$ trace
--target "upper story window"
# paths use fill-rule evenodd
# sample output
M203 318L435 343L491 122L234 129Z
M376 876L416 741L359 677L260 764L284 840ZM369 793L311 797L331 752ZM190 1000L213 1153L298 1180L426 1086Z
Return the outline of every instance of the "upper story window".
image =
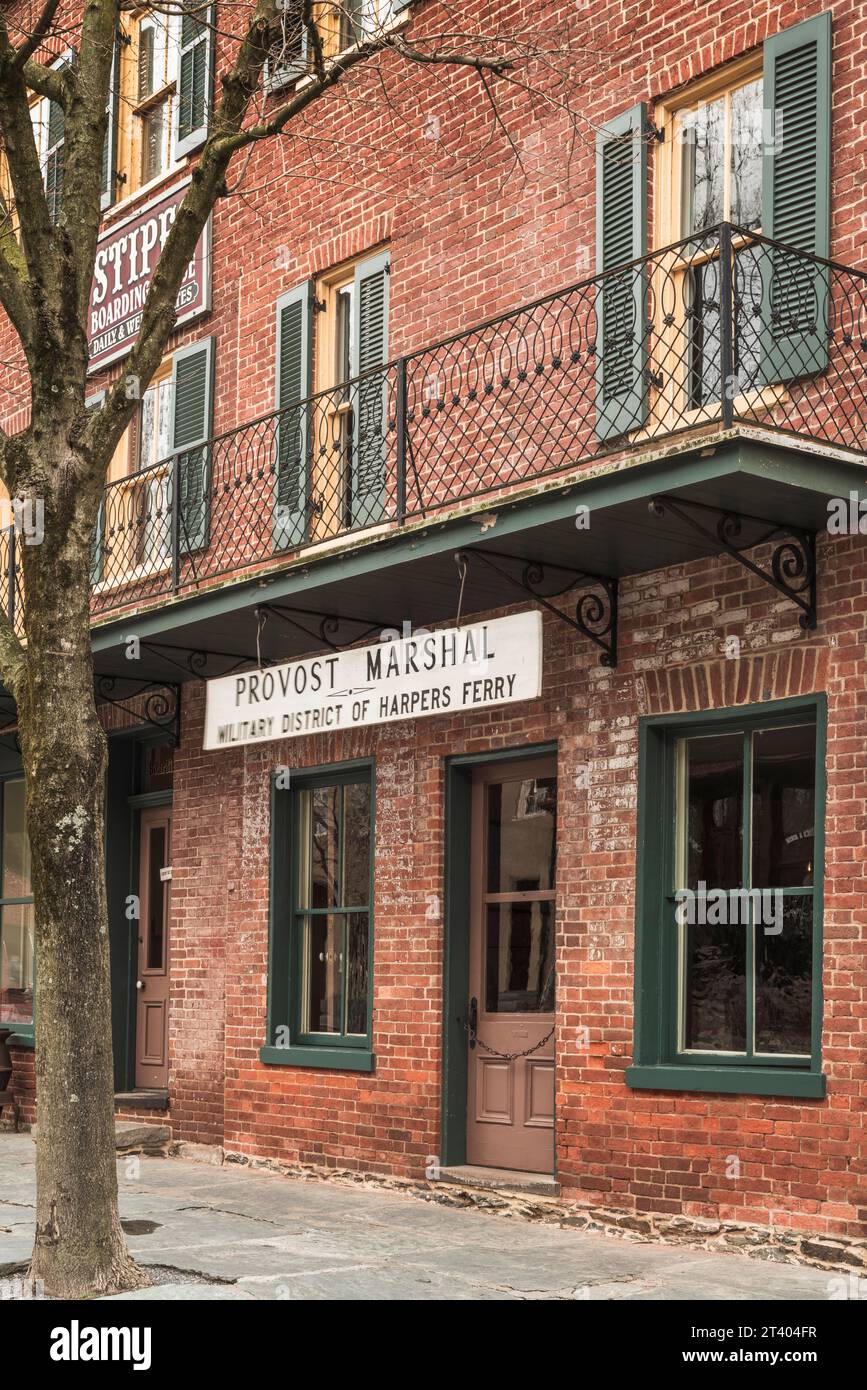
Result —
M65 114L61 104L44 97L31 105L31 116L49 212L52 222L56 223L59 217L63 186L65 147Z
M178 32L173 17L148 8L126 18L119 53L119 82L120 102L117 150L117 178L122 183L124 194L132 193L168 170L172 162L173 121L175 115L178 48Z
M832 17L828 11L770 36L760 48L648 109L640 102L607 122L597 137L597 269L605 277L596 304L597 436L615 440L640 430L667 432L727 414L733 419L758 398L771 404L786 383L824 370L832 331L828 273L820 262L830 251ZM653 169L653 254L648 254L649 170Z
M163 14L147 13L140 17L137 30L137 47L135 81L135 105L133 109L136 122L133 139L139 151L139 183L147 183L165 170L170 163L172 111L175 98L176 58L175 35L169 33L169 20Z
M122 14L107 104L109 123L103 155L102 207L107 208L119 197L126 197L169 172L206 140L213 90L216 7L205 0L179 0L179 4L164 8L153 3Z
M339 266L314 281L306 281L281 297L277 306L277 337L278 475L275 500L274 542L278 550L381 521L386 509L389 377L384 369L388 360L389 251L385 250Z
M320 36L324 57L331 57L363 41L365 37L388 24L401 11L407 8L409 0L343 0L337 4L323 1L313 6L314 19ZM282 36L273 49L266 74L266 84L270 90L276 90L291 81L295 81L309 72L311 55L308 37L302 21L302 6L299 0L283 0Z
M175 454L179 489L178 544L182 553L190 553L207 543L210 510L210 454L203 445L212 433L213 376L214 370L213 338L207 338L178 350L160 363L109 465L106 493L94 545L91 582L120 587L143 574L160 572L170 563L172 548L172 495L175 484Z

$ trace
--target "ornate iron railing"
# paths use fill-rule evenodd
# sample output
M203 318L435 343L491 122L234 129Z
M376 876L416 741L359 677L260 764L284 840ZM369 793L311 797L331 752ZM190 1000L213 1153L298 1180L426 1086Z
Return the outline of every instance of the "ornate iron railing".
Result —
M609 454L648 448L677 435L749 424L863 453L867 436L867 274L793 250L754 233L723 224L440 341L285 409L251 421L106 488L94 551L93 611L99 615L170 594L185 594L221 576L246 576L325 542L356 533L390 529L477 499L491 499ZM9 536L1 553L0 600L15 594L15 536Z

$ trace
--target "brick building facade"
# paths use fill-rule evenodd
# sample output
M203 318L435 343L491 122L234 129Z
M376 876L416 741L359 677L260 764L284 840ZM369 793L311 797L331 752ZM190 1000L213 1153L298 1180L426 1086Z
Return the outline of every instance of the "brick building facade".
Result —
M634 5L591 3L500 6L505 30L541 32L558 57L532 67L546 102L504 83L500 114L521 152L519 169L475 74L380 59L388 100L361 66L316 107L297 136L258 145L212 216L209 290L178 334L147 411L113 463L94 557L94 650L110 734L108 865L119 1113L166 1117L176 1138L246 1155L423 1179L432 1163L555 1176L562 1196L632 1212L718 1218L858 1239L865 1233L865 750L867 567L857 508L864 454L867 191L864 184L867 17L856 2ZM538 698L204 750L206 680L424 631L478 624L543 611ZM782 918L721 928L676 918L677 891L769 893ZM148 1052L132 897L160 905L161 1034ZM183 181L196 148L134 192L111 188L105 236ZM21 1117L34 1119L33 1052L20 1014L6 1013ZM398 32L422 44L447 22L436 0L414 0L391 15ZM566 110L555 97L569 26L588 37ZM21 427L20 386L7 374L1 411L6 428ZM449 26L476 32L480 6L449 6ZM371 898L352 885L369 839ZM123 368L122 357L93 376L94 398ZM828 526L837 498L847 501L847 525ZM268 101L305 75L291 66Z

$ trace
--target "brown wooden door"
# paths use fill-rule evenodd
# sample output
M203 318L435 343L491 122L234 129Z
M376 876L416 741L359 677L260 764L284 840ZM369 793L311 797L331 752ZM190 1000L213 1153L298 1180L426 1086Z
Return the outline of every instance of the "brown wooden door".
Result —
M168 1082L168 1014L170 977L169 960L171 836L171 811L163 807L141 812L140 843L140 909L138 939L135 1087L165 1089Z
M470 1164L543 1173L554 1171L554 1064L556 765L553 759L511 763L487 765L474 773L472 808L470 958L467 1160Z

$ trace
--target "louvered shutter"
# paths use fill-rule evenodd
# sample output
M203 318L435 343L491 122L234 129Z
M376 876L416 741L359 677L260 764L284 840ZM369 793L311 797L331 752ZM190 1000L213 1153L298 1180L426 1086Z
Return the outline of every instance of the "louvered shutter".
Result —
M184 13L180 17L177 116L175 131L174 159L179 159L204 143L207 136L213 86L215 5L203 4L201 0L186 0Z
M209 528L210 472L209 449L205 446L212 432L213 372L213 337L179 350L174 354L172 371L173 391L173 449L177 454L180 495L179 539L181 553L188 553L202 548L207 544Z
M45 99L43 115L47 125L46 148L44 163L44 186L51 222L58 223L62 202L65 145L65 114L62 106L53 100Z
M831 64L832 25L829 11L781 32L764 43L763 107L771 113L771 129L764 148L762 228L764 235L799 250L827 258L830 245ZM766 382L781 382L820 371L827 365L829 328L829 279L827 269L774 247L763 251L763 335L762 370Z
M385 507L385 474L387 443L387 382L385 373L375 370L385 365L388 355L389 254L385 252L367 259L356 267L352 309L353 319L351 375L361 378L356 385L353 401L352 458L351 460L352 526L357 527L375 524L383 518Z
M306 537L307 519L309 452L309 400L312 390L311 322L314 286L307 280L280 298L277 307L277 389L276 470L273 537L275 549L297 547Z
M601 280L597 296L597 435L602 439L614 438L641 427L647 418L646 356L647 342L646 269L640 264ZM647 197L647 156L645 134L645 107L641 102L610 122L596 136L597 271L600 275L646 254Z
M113 54L109 82L109 91L106 105L107 119L106 139L103 146L100 206L103 210L112 205L116 190L116 157L117 141L118 79L119 45L116 40Z
M92 544L90 582L92 586L97 585L103 577L103 542L105 511L105 502L104 497L99 507ZM89 412L101 407L107 393L103 390L94 394L85 401L85 408Z

